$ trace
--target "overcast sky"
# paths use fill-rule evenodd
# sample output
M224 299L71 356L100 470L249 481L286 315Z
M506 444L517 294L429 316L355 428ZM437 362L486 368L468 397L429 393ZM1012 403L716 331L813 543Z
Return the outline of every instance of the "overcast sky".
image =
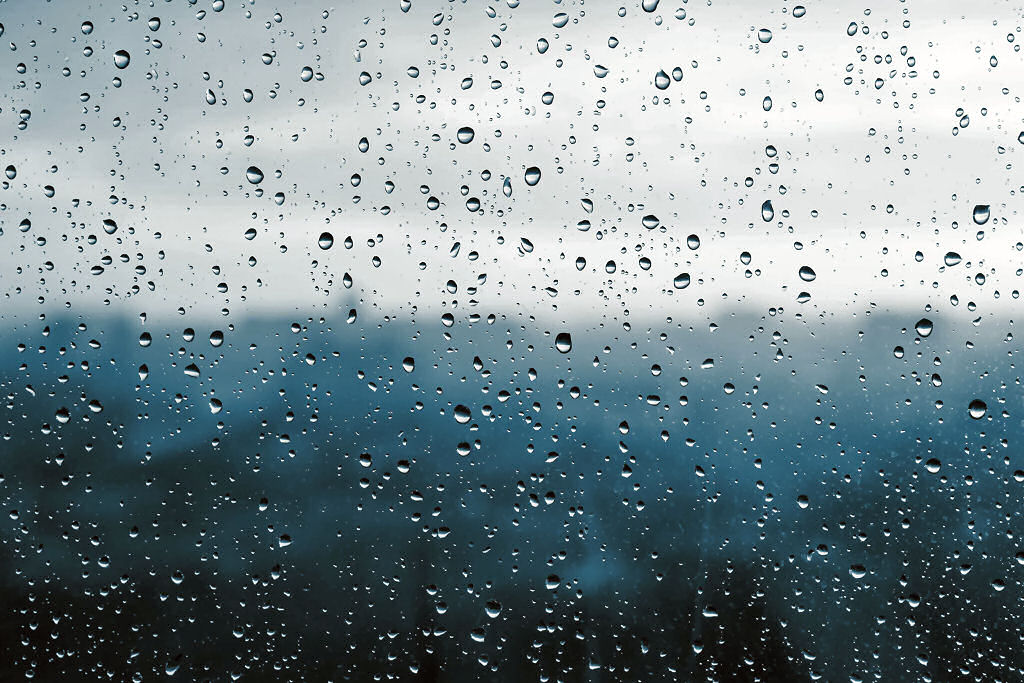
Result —
M655 11L600 2L436 2L339 4L226 2L221 10L205 1L133 3L0 3L3 43L0 164L18 172L0 194L4 306L14 318L61 310L160 315L239 316L272 309L312 314L351 308L370 316L510 311L564 318L581 315L687 316L700 308L785 306L838 315L871 307L949 310L951 294L977 303L979 314L1012 311L1020 281L1021 114L1020 7L1002 2L963 3L895 1L869 11L854 3L805 2L804 16L794 17L795 3L723 2L660 3ZM972 209L981 203L992 208L984 226L972 222ZM542 171L538 185L523 182L528 167ZM245 178L250 165L264 173L258 186ZM126 69L114 66L118 49L131 54ZM335 238L328 251L317 246L323 231ZM472 141L458 142L461 127L473 128ZM685 272L691 285L675 290L673 281ZM961 255L958 265L944 266L947 251ZM656 86L659 69L670 78L666 90ZM114 219L118 231L107 235L101 220ZM816 273L813 282L799 278L803 265ZM775 216L761 217L767 199Z

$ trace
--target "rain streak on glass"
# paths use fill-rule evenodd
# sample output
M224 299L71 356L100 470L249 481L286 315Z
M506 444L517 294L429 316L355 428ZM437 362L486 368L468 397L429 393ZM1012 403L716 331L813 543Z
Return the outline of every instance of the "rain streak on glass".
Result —
M488 1L352 3L96 0L0 4L0 293L2 297L0 498L3 508L1 680L464 681L1024 681L1024 479L1020 312L1024 272L1021 8L1009 3L852 3Z

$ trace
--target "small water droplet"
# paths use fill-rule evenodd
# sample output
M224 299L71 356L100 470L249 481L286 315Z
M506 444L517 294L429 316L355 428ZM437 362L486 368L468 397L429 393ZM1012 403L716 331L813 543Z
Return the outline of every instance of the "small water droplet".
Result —
M669 86L671 82L670 78L666 72L660 69L655 76L654 82L657 89L662 90L666 90Z
M570 352L572 348L572 344L571 335L567 332L561 332L556 336L555 343L555 347L558 352L565 354Z
M764 222L771 222L774 217L774 209L771 200L765 200L762 204L761 208L761 212L762 218Z
M968 406L970 417L977 420L982 418L986 415L987 409L987 404L983 401L979 399L973 399Z
M987 223L990 217L990 205L983 205L979 204L974 207L972 216L975 223L981 225Z

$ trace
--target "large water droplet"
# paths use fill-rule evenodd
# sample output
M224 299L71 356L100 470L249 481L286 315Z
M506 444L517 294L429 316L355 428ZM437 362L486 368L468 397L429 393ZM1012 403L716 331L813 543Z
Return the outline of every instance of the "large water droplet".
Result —
M765 200L761 207L761 213L763 221L767 222L771 222L774 217L774 209L771 200Z
M961 256L956 252L951 251L946 253L944 257L944 261L945 265L951 267L956 265L961 262Z
M454 410L454 416L456 421L460 424L465 424L469 422L472 417L471 411L466 405L458 404Z
M119 50L114 53L114 64L119 69L125 69L129 65L131 57L129 53L125 50Z
M766 44L770 42L772 38L772 31L766 28L761 28L757 35L759 42Z
M535 166L527 168L524 175L524 181L529 186L534 186L538 184L541 178L541 172L539 168Z
M320 249L325 250L329 249L333 246L334 240L333 236L330 232L322 232L318 239L318 245Z
M660 90L664 90L668 88L671 82L670 78L666 72L660 69L655 76L654 82L656 87Z
M457 141L463 144L468 144L475 138L475 132L473 128L465 126L458 129L457 134Z
M814 270L809 266L804 265L799 270L799 275L800 279L806 282L811 282L815 280L816 274Z
M641 6L644 11L650 13L655 12L659 4L660 0L642 0Z
M691 279L689 273L680 273L674 278L673 283L674 288L679 289L684 289L690 285Z
M915 324L915 329L919 336L926 339L933 331L933 325L932 321L926 318L922 318Z
M250 184L259 184L264 178L263 172L257 166L250 166L246 171L246 178Z

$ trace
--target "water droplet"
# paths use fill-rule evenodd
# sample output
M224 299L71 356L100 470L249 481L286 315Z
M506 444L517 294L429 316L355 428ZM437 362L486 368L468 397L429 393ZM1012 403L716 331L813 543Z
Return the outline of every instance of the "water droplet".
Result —
M359 74L358 81L360 85L365 86L369 84L372 80L372 78L368 72L363 71Z
M598 78L602 78L606 77L609 72L609 68L599 64L595 65L593 70L596 77Z
M255 185L260 183L264 178L263 172L257 166L250 166L246 171L246 178L249 183Z
M819 102L822 102L824 98L824 94L822 90L817 88L814 94L815 99Z
M119 69L125 69L129 65L131 57L129 53L125 50L119 50L114 53L114 64Z
M973 399L968 406L970 417L977 420L982 418L986 415L987 409L987 404L983 401L979 399Z
M684 289L690 285L691 279L689 273L680 273L675 277L673 281L673 285L675 289Z
M810 267L805 265L799 269L799 275L800 279L806 282L811 282L815 280L816 274L814 270Z
M160 18L156 17L152 17L147 21L148 26L151 31L156 31L160 28L161 24Z
M454 409L454 416L457 423L462 424L468 423L472 417L471 411L466 405L459 404Z
M867 570L863 565L855 564L850 566L850 575L856 579L860 579L867 575Z
M114 234L118 229L116 222L112 219L103 219L102 224L103 229L106 234Z
M643 11L650 13L655 12L659 4L660 0L642 0L641 4Z
M772 38L772 31L766 28L760 28L757 35L759 41L764 44L766 44L770 42Z
M806 15L806 9L803 5L798 5L793 8L792 13L795 18L800 18Z
M214 347L219 347L223 344L224 338L224 333L219 330L215 330L210 333L209 339L209 343Z
M457 141L463 144L468 144L475 138L475 132L473 128L465 126L458 129L457 134Z
M926 318L922 318L915 324L915 330L920 337L925 338L929 336L933 331L933 325L932 321Z
M312 80L314 73L311 67L305 65L300 72L300 79L304 82L308 82Z
M935 458L931 458L926 461L925 466L926 470L930 473L934 474L939 472L941 468L941 461Z
M415 362L414 358L410 357L403 358L402 364L403 370L408 373L414 372L415 367Z
M548 590L555 590L559 587L560 583L560 578L556 575L553 574L548 576L546 580L545 585Z
M981 225L987 223L990 217L990 205L981 205L979 204L974 207L972 216L975 223Z
M555 28L562 28L566 26L568 22L569 18L567 13L561 12L554 15L552 23Z
M762 103L762 107L765 112L771 111L772 106L772 100L770 96L764 96Z
M333 246L334 240L333 236L330 232L322 232L318 239L318 245L320 249L325 250L329 249Z
M572 344L571 335L567 332L561 332L556 336L555 343L555 347L558 352L565 354L570 352L572 348Z
M951 267L956 265L960 263L962 259L960 255L956 252L951 251L946 253L944 257L944 261L945 265Z
M657 228L660 224L660 220L654 214L649 214L642 217L642 224L645 228L649 230Z
M667 73L660 69L655 76L654 82L656 87L660 90L664 90L668 88L671 82L671 81Z
M537 185L541 178L541 172L539 168L535 166L527 168L524 175L524 180L527 185L532 187Z
M687 237L687 247L692 250L697 250L700 246L700 240L699 236L695 234L692 234Z
M81 27L81 31L84 35L88 35L93 32L94 26L92 22L87 20L82 22Z
M761 207L761 212L762 218L764 222L771 222L774 217L774 209L771 200L765 200Z

